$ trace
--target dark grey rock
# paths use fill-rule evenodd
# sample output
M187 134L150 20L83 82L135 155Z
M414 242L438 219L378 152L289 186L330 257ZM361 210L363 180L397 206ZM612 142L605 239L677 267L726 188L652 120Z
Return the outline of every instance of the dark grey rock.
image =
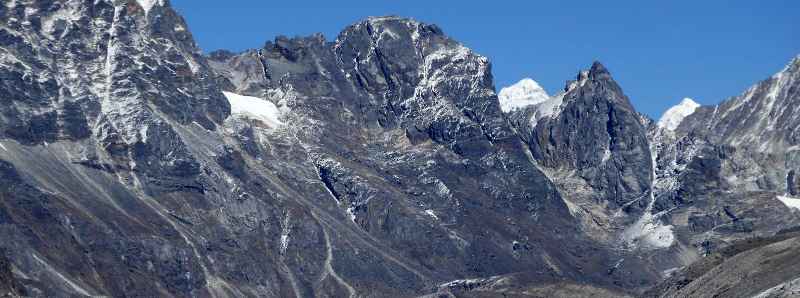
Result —
M635 111L603 65L596 63L565 90L558 113L530 125L530 109L506 116L500 109L488 60L445 35L439 27L399 17L373 17L347 27L332 42L319 35L294 38L279 37L260 48L239 53L221 51L202 57L183 19L164 2L146 10L136 1L12 1L0 8L0 79L0 240L9 262L0 259L0 289L36 296L111 295L203 297L370 296L404 297L441 293L511 293L506 283L518 284L534 293L624 295L652 286L691 244L721 247L744 235L770 232L796 224L796 216L774 199L765 207L758 207L779 188L792 189L790 170L799 167L797 155L772 152L757 156L771 166L782 162L787 174L750 167L749 150L734 146L732 133L716 135L700 129L699 120L687 120L676 135L654 147L654 124ZM657 250L622 250L616 241L620 231L643 217L674 208L662 220L674 224L679 244ZM277 106L279 117L272 124L232 110L222 90L265 100ZM762 171L750 185L729 182L729 173ZM791 134L774 133L774 149L794 144ZM792 85L776 78L782 96L795 97ZM675 178L675 188L653 187L664 177ZM652 148L661 148L653 166ZM680 167L662 166L673 159ZM685 212L687 224L678 223Z

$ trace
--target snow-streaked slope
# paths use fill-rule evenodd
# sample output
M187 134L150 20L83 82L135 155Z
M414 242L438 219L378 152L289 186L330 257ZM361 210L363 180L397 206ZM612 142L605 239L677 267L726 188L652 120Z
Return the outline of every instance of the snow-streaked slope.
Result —
M649 193L650 201L646 208L644 213L634 224L623 231L622 237L628 247L641 247L648 249L669 248L675 241L675 235L673 231L673 226L663 224L660 219L661 214L653 214L653 210L656 202L656 189L657 165L658 153L656 144L651 143L650 147L651 153L651 175L652 179Z
M535 81L529 78L525 78L510 86L501 89L498 95L502 111L504 112L508 112L531 105L541 103L549 99L550 97L542 87Z
M665 112L658 122L658 126L663 129L674 131L686 117L692 114L700 105L690 98L684 98L681 103L677 105L672 107Z
M231 114L235 116L237 115L256 120L259 120L267 124L272 127L276 127L282 124L282 123L279 119L280 112L274 103L255 97L241 95L234 93L222 91L223 93L230 103L231 109Z

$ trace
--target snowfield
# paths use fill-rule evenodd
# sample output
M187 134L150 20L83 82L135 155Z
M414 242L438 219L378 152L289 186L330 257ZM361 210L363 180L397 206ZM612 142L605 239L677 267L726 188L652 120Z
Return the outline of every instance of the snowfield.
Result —
M269 101L260 98L249 96L240 95L235 93L227 92L223 91L223 93L230 103L231 109L231 114L234 116L238 116L261 121L267 124L271 127L276 127L284 123L279 120L280 112L276 105Z

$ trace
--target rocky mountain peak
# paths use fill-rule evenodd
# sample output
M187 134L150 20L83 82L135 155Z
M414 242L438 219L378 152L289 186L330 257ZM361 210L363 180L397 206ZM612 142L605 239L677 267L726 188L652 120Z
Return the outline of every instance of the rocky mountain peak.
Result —
M335 43L340 44L345 43L349 40L359 40L363 38L376 46L406 44L414 45L422 39L426 39L435 36L445 38L444 32L436 25L422 23L410 18L394 16L384 16L376 17L372 16L355 23L345 28L337 37Z
M586 86L591 89L599 88L601 90L606 90L603 92L611 92L618 94L614 96L607 96L608 99L617 99L621 100L620 103L623 103L632 108L627 98L622 93L621 89L613 78L610 71L599 61L594 61L591 66L587 69L579 71L574 80L567 81L563 91L566 93L570 93L570 91Z
M640 200L651 191L652 163L646 129L627 98L614 80L606 67L597 61L590 68L579 72L574 81L568 81L564 92L546 101L554 112L542 113L541 108L529 108L523 113L514 113L510 118L518 125L517 130L531 134L523 137L527 140L533 156L550 176L572 177L560 181L572 203L582 205L592 202L603 201L602 207L592 220L605 221L611 220L611 213L618 220L625 218L618 215L623 213L640 214L646 208L649 200ZM570 190L577 184L592 191L581 192ZM599 231L594 235L601 235L612 231ZM586 229L592 229L594 224L588 223ZM525 122L519 118L531 120Z
M607 68L599 61L594 61L591 66L589 70L589 74L590 78L597 80L604 79L610 79L611 75Z
M424 34L428 34L444 36L445 35L441 28L434 24L426 24L411 18L390 15L388 16L370 16L345 28L342 33L345 34L348 32L356 31L362 28L367 29L369 34L381 34L385 33L391 35L397 31L405 31L411 36L418 36Z

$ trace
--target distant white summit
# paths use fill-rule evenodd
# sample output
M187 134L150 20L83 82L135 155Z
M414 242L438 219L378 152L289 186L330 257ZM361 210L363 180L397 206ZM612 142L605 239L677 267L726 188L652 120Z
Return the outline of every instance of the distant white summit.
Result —
M542 87L537 82L530 78L524 78L515 84L501 89L501 90L498 94L500 105L503 112L509 112L517 109L547 101L550 97Z
M695 111L700 105L690 98L684 98L681 103L677 105L672 107L665 112L658 122L658 127L666 130L674 131L686 117L694 113Z

